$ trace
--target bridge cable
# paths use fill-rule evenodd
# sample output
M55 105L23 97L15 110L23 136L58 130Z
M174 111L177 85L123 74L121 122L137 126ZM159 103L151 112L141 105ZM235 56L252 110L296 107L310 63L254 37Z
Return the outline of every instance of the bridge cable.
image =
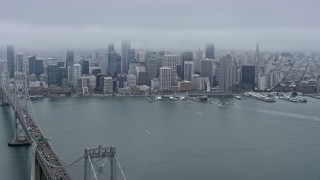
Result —
M96 174L92 163L91 160L90 156L88 154L88 158L93 172L95 179L98 180Z
M121 172L122 176L123 176L124 180L127 180L124 173L122 168L119 162L116 154L114 155L116 160Z

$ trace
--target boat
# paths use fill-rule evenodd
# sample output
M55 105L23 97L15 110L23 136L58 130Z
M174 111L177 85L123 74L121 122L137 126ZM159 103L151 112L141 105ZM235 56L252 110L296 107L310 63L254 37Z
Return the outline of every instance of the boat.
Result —
M242 99L241 96L234 96L236 99L241 100Z
M161 96L157 96L155 99L157 101L159 101L163 98Z

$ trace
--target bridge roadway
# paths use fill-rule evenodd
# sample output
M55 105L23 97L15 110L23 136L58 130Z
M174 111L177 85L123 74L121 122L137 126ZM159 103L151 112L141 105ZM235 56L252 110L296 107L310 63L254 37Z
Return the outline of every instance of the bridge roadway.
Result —
M48 180L71 180L71 178L64 167L60 160L58 156L51 147L50 143L45 139L45 137L38 126L34 121L30 115L21 107L20 102L15 105L14 92L11 88L1 86L1 90L6 93L5 94L8 100L8 103L12 106L17 118L18 118L25 133L26 137L29 142L36 143L34 151L36 159L39 163L44 174Z

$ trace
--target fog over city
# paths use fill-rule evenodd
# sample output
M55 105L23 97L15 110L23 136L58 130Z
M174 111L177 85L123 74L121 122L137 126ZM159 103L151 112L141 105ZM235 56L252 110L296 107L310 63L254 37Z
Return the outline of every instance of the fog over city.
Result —
M192 0L188 1L180 0L134 0L123 0L119 1L101 0L88 1L82 0L58 0L54 1L32 0L25 1L15 0L0 0L0 47L9 44L13 44L18 48L105 48L109 42L114 42L119 48L121 39L130 39L134 47L149 49L174 49L178 50L203 48L205 42L214 42L218 49L254 50L257 41L264 50L316 50L320 43L320 21L319 0L258 0Z

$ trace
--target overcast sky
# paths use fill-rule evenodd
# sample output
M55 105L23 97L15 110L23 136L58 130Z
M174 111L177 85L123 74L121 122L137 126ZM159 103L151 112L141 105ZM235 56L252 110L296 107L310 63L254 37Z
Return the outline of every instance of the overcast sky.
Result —
M113 41L119 49L121 39L131 39L133 48L164 49L182 49L193 50L199 47L203 48L206 42L214 42L217 48L226 49L236 49L255 50L255 44L259 42L261 49L272 50L282 49L289 50L317 50L320 46L320 0L314 0L111 0L0 0L0 45L12 44L16 47L28 48L103 48Z

